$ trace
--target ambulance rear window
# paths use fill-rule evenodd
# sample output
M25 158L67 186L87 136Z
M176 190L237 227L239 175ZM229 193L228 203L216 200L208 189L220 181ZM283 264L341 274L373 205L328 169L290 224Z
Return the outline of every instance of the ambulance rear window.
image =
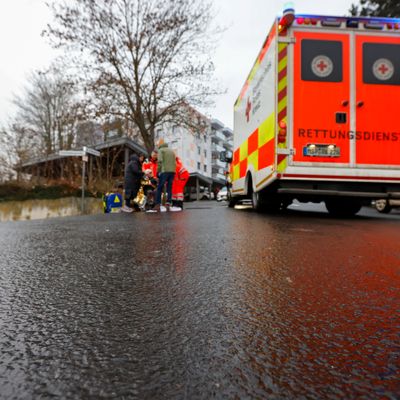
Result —
M369 43L363 43L363 82L369 84L394 85L400 85L400 45L395 44Z
M342 82L343 68L342 56L343 50L342 42L338 41L317 40L303 39L301 43L301 52L302 56L301 60L301 78L305 81L332 82Z

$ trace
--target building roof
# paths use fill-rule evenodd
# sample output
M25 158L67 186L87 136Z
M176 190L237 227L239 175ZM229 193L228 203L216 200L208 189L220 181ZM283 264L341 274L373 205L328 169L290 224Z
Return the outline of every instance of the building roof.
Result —
M117 137L119 138L114 138L90 147L96 150L100 151L105 149L114 147L119 146L125 146L137 153L141 153L148 154L145 148L137 143L131 139L127 137ZM59 153L55 153L47 156L35 159L29 160L22 164L22 168L32 166L50 161L58 160L63 159L69 156L64 156L57 154ZM73 150L82 150L82 148L77 148Z

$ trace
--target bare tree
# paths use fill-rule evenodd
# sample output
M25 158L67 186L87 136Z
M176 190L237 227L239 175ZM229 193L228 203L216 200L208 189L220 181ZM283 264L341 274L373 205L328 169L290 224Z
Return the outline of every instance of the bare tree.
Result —
M51 7L54 13L55 21L44 34L48 36L55 47L65 47L70 53L72 49L79 51L79 70L93 96L90 101L98 115L110 115L131 121L138 128L148 152L154 148L154 134L156 127L167 120L180 122L187 119L187 112L181 113L182 105L204 106L211 104L212 96L218 92L212 88L211 80L214 68L210 58L210 51L215 41L216 30L212 31L212 17L213 13L210 1L200 0L76 0L67 2L53 1Z
M76 90L74 84L71 80L64 78L63 73L55 67L51 67L48 71L39 71L32 73L23 93L15 96L13 102L16 107L15 123L36 136L44 154L49 154L58 150L71 147L74 141L76 132L76 128L81 112L81 108L79 103L76 98Z
M392 17L400 17L400 4L398 0L360 0L358 4L352 4L350 10L350 14L354 16L369 16Z
M36 155L35 150L37 143L34 133L21 126L14 122L15 123L10 123L8 127L0 129L0 146L1 150L0 157L0 168L3 172L2 176L7 180L12 180L15 176L18 182L20 181L22 164Z

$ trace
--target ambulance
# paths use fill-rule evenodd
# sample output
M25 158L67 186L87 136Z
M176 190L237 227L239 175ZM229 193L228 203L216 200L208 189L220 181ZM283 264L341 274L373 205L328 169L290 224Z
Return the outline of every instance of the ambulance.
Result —
M334 215L351 216L375 199L400 199L400 19L339 17L308 15L296 15L293 10L287 10L281 18L276 19L234 106L234 153L221 158L231 163L229 206L233 207L239 200L250 199L256 210L277 211L285 208L295 200L302 202L324 202L328 211Z

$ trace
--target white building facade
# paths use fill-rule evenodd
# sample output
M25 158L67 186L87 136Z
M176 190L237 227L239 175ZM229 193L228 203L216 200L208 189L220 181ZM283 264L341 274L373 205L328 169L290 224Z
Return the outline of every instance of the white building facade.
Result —
M227 165L219 160L219 156L220 152L233 149L233 133L231 129L224 126L224 124L217 120L204 117L206 124L206 128L200 132L192 131L186 127L176 125L170 126L165 126L157 130L155 136L155 142L157 143L158 139L163 138L168 145L175 151L176 155L180 157L184 165L191 174L195 173L222 183L226 180L225 172Z

